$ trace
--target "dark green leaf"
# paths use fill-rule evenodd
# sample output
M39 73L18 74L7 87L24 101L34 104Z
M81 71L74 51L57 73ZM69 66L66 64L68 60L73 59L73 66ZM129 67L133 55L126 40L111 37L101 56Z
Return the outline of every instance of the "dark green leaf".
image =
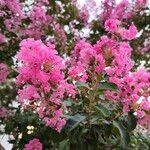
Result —
M59 145L58 150L69 150L69 144L70 146L69 141L69 139L65 140L64 140L59 143Z
M135 129L137 124L136 118L133 114L129 114L125 119L125 126L126 126L128 131L131 131Z
M99 87L98 90L113 90L113 91L118 89L117 85L113 83L107 82L101 82Z
M123 149L125 149L129 143L130 142L130 138L129 134L126 129L123 125L121 121L114 120L113 123L113 124L119 131L121 137L120 144Z
M105 117L109 117L110 116L110 112L107 108L100 104L96 106L94 106L95 109L99 114L104 116Z
M76 84L78 88L89 88L88 84L80 82L77 82Z
M79 114L77 114L75 115L70 117L67 122L66 125L65 130L68 132L70 132L78 126L81 122L85 120L86 117Z

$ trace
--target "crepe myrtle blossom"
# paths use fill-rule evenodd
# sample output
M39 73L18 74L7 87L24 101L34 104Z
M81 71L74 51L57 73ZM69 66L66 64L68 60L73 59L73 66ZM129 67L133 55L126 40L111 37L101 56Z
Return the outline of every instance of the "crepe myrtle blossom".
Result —
M118 85L119 89L120 90L116 92L108 91L105 94L108 99L121 102L123 107L123 112L128 112L132 110L137 113L135 113L139 123L144 124L149 124L149 119L150 119L149 115L150 111L150 103L149 99L150 93L150 74L147 70L143 69L141 69L136 72L133 72L129 74L122 78L114 77L110 77L110 82L112 82Z
M5 118L9 116L10 116L11 112L11 111L3 107L1 107L0 110L0 118Z
M18 34L20 40L22 36L28 38L21 41L20 45L20 49L17 54L16 57L19 62L17 69L18 74L16 82L19 87L17 98L24 109L30 109L38 114L40 119L48 126L54 129L58 132L61 132L61 130L66 123L66 119L64 117L63 100L69 97L74 100L78 98L75 84L77 81L86 83L90 85L94 77L95 78L102 75L103 71L105 71L109 77L109 81L115 83L119 87L119 91L106 91L105 96L110 99L121 102L123 110L126 113L132 110L136 111L137 117L139 122L148 122L149 104L147 93L149 93L149 73L144 70L133 72L132 71L134 64L133 60L131 58L132 48L130 45L130 41L136 38L138 32L134 23L125 28L123 21L132 17L134 13L132 13L133 7L128 1L124 0L117 4L113 1L105 0L103 4L104 11L101 12L103 25L108 34L101 36L99 40L93 44L90 41L80 38L78 33L76 38L75 45L71 53L67 62L58 54L54 44L47 42L49 31L53 30L55 38L51 40L64 46L68 44L68 36L67 31L64 30L64 26L58 23L59 17L49 15L49 9L45 9L49 2L46 0L39 0L31 5L34 5L28 13L23 10L23 6L16 0L10 2L7 0L7 4L5 1L1 1L3 6L7 6L12 15L4 20L4 24L7 30ZM88 11L88 7L84 6L76 13L80 16L75 17L83 21L85 26L90 22L90 16ZM8 70L4 64L0 64L0 82L4 82L8 74ZM76 26L78 21L75 20L71 23L75 25L70 28L75 29L74 33L77 31ZM4 37L0 34L0 44L4 42ZM63 7L58 4L56 6L56 12ZM45 40L39 40L44 34ZM29 20L27 24L26 24L25 20ZM74 45L73 41L70 45ZM144 0L139 2L144 3ZM22 26L22 21L25 24ZM67 30L70 30L69 25ZM87 26L92 29L92 26ZM5 15L2 11L1 14ZM64 17L67 18L68 14Z
M108 31L113 33L117 31L118 30L118 26L122 23L118 20L116 19L109 19L107 20L106 21L104 26L107 32Z
M106 36L102 36L98 42L94 45L94 48L98 55L101 55L104 59L106 66L110 68L108 69L105 69L108 75L111 76L122 76L128 73L129 71L133 66L133 61L131 59L131 53L132 49L128 43L124 42L117 42L117 40L109 38ZM101 59L101 64L103 64L103 62Z
M125 0L121 0L116 2L116 0L104 0L102 3L103 9L101 14L100 12L99 19L104 22L108 19L119 19L122 23L125 19L126 20L130 19L135 16L138 9L141 8L145 7L148 3L148 0L136 0L133 2L134 1Z
M42 144L39 139L33 138L35 139L30 140L29 143L26 144L24 150L42 150L43 149L42 146L43 148Z
M105 67L105 61L102 55L97 53L95 49L94 50L94 46L87 42L83 40L80 40L75 46L75 47L72 53L71 58L69 61L69 76L78 81L85 82L88 78L88 72L90 71L89 67L90 68L96 73L101 74L103 70Z
M55 46L50 43L44 44L41 40L27 39L28 40L23 40L20 44L20 49L16 56L18 60L19 60L21 64L18 68L18 72L19 74L17 78L17 84L20 85L24 85L23 88L18 90L18 97L19 101L25 109L26 108L30 108L35 110L39 115L39 116L46 124L59 132L60 132L66 121L63 117L63 111L61 108L62 103L62 99L64 98L65 94L74 98L76 93L74 85L70 83L66 80L64 75L63 72L64 66L63 59L60 57L55 49ZM34 102L36 105L36 107L33 106ZM61 110L61 113L57 113L60 111Z
M120 32L122 38L124 39L131 40L135 39L138 32L136 27L133 23L129 28L130 29L121 29Z
M120 44L117 40L109 38L106 36L102 36L100 39L96 44L92 45L89 43L83 40L79 41L75 46L74 50L72 53L71 58L67 64L69 64L69 76L73 78L75 80L85 82L89 79L89 73L90 69L96 73L100 75L104 69L105 71L105 68L109 68L106 71L109 76L113 76L120 77L125 76L130 71L134 64L131 58L131 55L132 49L129 44L125 42L120 42ZM84 78L85 80L82 79Z
M116 19L109 19L105 21L105 23L104 27L106 31L113 33L119 33L123 40L132 40L136 38L138 32L136 26L133 24L127 29L123 27L122 27L121 23L122 22Z
M141 7L146 5L148 1L149 0L136 0L136 7Z

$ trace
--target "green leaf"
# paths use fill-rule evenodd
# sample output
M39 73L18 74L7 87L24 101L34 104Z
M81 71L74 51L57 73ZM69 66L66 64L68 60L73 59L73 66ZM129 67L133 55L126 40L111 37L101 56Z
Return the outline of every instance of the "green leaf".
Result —
M67 122L65 128L65 130L68 132L70 132L78 126L81 122L85 120L86 117L79 114L77 114L75 115L70 117Z
M102 137L103 132L102 134L102 128L100 126L96 125L95 124L92 128L92 131L95 136L98 136L98 141L101 143L106 144L103 136Z
M130 142L130 138L129 134L126 129L123 125L121 121L114 120L113 123L113 124L119 131L121 137L120 144L123 149L125 149L129 143Z
M78 88L89 88L89 85L86 83L78 82L76 83L77 87Z
M72 100L70 99L68 99L64 101L63 104L64 105L68 107L73 105Z
M65 140L64 140L59 143L59 145L58 150L69 150L70 148L69 149L70 142L69 144L69 139Z
M96 106L94 106L95 109L99 114L104 116L105 117L109 117L110 116L110 112L107 108L100 104Z
M113 83L107 82L101 82L99 87L98 90L110 90L114 91L118 89L117 85Z
M137 124L137 122L136 118L133 114L129 114L125 119L125 126L126 126L128 131L131 131L135 129Z

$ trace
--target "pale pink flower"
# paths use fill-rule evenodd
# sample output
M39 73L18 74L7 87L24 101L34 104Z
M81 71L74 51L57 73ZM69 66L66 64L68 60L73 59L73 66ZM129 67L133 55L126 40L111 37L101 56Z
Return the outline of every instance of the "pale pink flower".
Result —
M6 40L4 35L0 33L0 44L4 43Z

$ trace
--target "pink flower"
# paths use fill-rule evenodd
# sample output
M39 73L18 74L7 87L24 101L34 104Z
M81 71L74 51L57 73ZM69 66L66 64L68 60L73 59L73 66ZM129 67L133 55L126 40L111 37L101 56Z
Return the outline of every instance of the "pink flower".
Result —
M129 104L125 104L127 103L123 104L123 112L129 112L130 111Z
M78 62L77 64L69 68L69 76L76 80L80 80L79 81L84 78L86 82L86 74L85 68L82 63L81 65L81 62Z
M150 77L150 73L145 69L139 69L141 70L127 74L126 73L124 77L116 76L115 78L115 74L110 76L109 80L117 85L118 85L119 90L115 92L109 91L106 92L105 95L108 98L112 100L119 101L122 103L123 107L123 112L129 112L130 110L134 110L135 113L139 123L142 124L148 124L149 122L146 112L149 112L150 110L150 103L148 99L149 95L149 91L150 83L149 81Z
M147 4L148 0L136 0L136 6L139 7L143 6Z
M18 83L22 83L30 80L33 84L42 84L43 88L46 87L50 86L48 82L48 80L52 80L50 81L54 83L58 82L63 79L63 75L61 72L61 71L64 67L62 60L62 58L58 56L56 50L54 49L54 45L49 45L47 46L42 43L42 41L38 40L36 41L32 39L26 39L28 40L23 40L20 45L21 47L21 48L17 55L18 60L22 61L22 67L19 67L18 71L19 73L19 75L17 79Z
M33 138L35 139L30 140L28 144L25 145L25 150L42 150L42 145L39 140L40 139Z
M104 9L101 15L102 19L105 20L109 18L113 18L121 20L131 18L133 15L132 7L133 7L129 2L128 0L122 0L118 2L120 3L116 3L116 1L114 0L106 0L103 2L104 8Z
M104 26L106 30L107 31L112 32L112 33L117 31L118 27L119 24L120 26L120 21L116 19L109 19L107 20L106 21Z
M60 132L66 123L66 120L62 118L63 112L63 110L61 109L56 110L53 114L53 117L49 119L50 118L45 117L44 120L45 124L48 126L49 126L54 129L58 132Z
M5 36L4 35L0 33L0 44L4 43L6 40L5 41Z
M140 106L143 110L150 111L150 102L146 100L142 101L144 102L141 102Z
M79 15L81 19L82 19L84 24L88 24L87 23L89 19L89 12L86 6L87 5L84 5L79 12Z
M143 111L138 110L137 113L137 117L140 119L144 117L145 116L145 112Z
M56 131L60 133L60 131L62 130L62 126L63 128L66 123L66 120L64 119L60 119L62 118L58 119L56 130Z
M58 108L60 108L62 104L62 100L66 95L69 97L75 98L76 93L75 86L67 81L64 76L63 71L64 67L63 60L58 54L56 50L54 45L50 43L44 44L42 41L38 40L30 39L26 39L28 40L23 40L20 44L20 50L17 55L17 59L21 62L18 68L18 72L19 74L17 78L17 83L24 86L23 89L18 90L19 95L18 97L19 101L25 109L26 108L30 108L39 114L39 118L40 118L44 121L46 125L60 132L62 128L65 124L66 122L63 116L63 110ZM34 107L30 104L31 100L32 102L34 101L37 105ZM46 95L50 95L49 97Z
M0 110L0 118L4 118L8 116L9 116L10 112L10 111L3 107L1 107Z
M35 100L39 98L39 95L36 88L34 86L30 85L25 88L21 90L18 90L19 96L18 100L19 98L19 102L24 102L26 100Z
M134 25L132 25L128 28L130 29L122 29L121 34L122 38L124 39L131 40L135 39L138 32L136 26Z

